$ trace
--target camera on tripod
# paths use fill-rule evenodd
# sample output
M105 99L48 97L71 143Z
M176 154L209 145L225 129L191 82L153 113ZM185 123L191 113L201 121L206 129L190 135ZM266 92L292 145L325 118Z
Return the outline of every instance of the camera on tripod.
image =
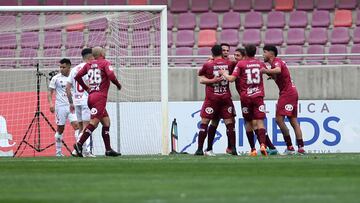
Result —
M49 77L49 80L51 80L54 76L58 74L60 72L57 70L55 70L48 73Z

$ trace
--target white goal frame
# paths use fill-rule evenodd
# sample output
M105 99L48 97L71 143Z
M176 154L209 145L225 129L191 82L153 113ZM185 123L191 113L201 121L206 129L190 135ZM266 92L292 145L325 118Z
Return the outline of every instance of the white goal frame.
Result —
M156 5L122 6L101 6L95 5L97 6L0 6L0 12L29 12L33 11L44 12L90 12L104 12L109 11L109 12L132 11L156 11L160 12L160 58L161 80L161 109L162 147L162 155L168 155L170 151L169 150L169 132L168 103L168 70L167 35L167 5Z

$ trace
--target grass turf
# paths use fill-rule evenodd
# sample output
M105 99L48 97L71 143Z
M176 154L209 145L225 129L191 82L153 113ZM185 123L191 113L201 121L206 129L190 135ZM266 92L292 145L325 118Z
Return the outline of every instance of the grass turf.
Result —
M314 202L318 203L359 202L360 174L360 154L310 154L303 156L273 156L266 158L260 157L228 156L222 155L214 157L195 157L191 155L159 156L125 156L118 158L107 158L103 157L83 159L77 158L0 158L0 202L106 202L142 202L151 203L174 202L184 203L235 202Z

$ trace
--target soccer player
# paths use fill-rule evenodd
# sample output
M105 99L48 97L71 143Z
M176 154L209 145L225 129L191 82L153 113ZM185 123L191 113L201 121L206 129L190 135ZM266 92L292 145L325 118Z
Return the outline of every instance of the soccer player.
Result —
M62 146L62 139L66 121L68 118L70 122L75 131L75 139L79 132L78 122L74 113L70 112L70 108L69 101L66 94L66 84L70 71L71 63L69 59L64 58L60 60L60 72L51 79L49 86L48 97L48 101L50 106L50 110L52 113L56 112L56 118L57 130L55 134L55 138L56 156L60 157L63 156L61 148ZM55 91L56 93L56 97L55 106L53 105L52 98Z
M305 154L304 145L302 136L302 132L299 124L297 120L297 113L298 93L296 88L292 80L286 63L277 57L278 51L276 47L272 45L265 45L263 49L264 51L263 55L265 62L269 62L271 65L271 69L262 69L262 73L270 75L275 81L279 89L279 97L276 108L276 120L277 124L280 128L287 146L287 148L285 151L286 154L294 154L295 150L292 144L289 131L285 123L285 115L290 121L290 123L293 128L295 132L298 149L299 154Z
M110 138L109 134L110 124L110 119L108 114L106 110L106 105L110 81L117 86L117 90L121 90L121 85L117 79L114 72L110 62L105 59L105 51L100 47L96 47L92 49L93 56L95 59L86 64L78 73L75 77L75 80L80 84L83 89L89 93L88 100L88 105L90 109L91 113L91 118L89 124L88 124L78 142L74 144L74 148L78 156L82 157L82 147L85 142L96 128L100 121L103 125L102 132L102 136L105 146L105 156L120 156L121 154L113 150L110 145ZM89 84L85 84L83 78L87 73Z
M76 141L78 141L81 135L84 128L89 124L90 116L90 110L87 104L88 95L85 91L74 79L79 70L83 68L86 63L88 63L94 59L91 48L84 48L81 53L83 59L83 63L81 63L73 68L72 69L68 78L66 89L67 96L70 104L70 112L75 112L79 125L80 134L76 137ZM91 139L89 139L84 143L83 154L84 157L95 157L91 151L91 142L90 144ZM83 80L88 84L88 79L87 75L83 76ZM76 153L74 150L73 154Z
M264 120L266 116L265 112L264 97L264 89L262 76L260 70L265 68L265 64L262 62L254 58L256 51L256 47L253 45L246 45L245 48L246 56L247 56L245 60L239 61L234 71L231 75L224 71L219 72L229 81L233 83L236 79L238 84L236 86L240 88L240 98L242 110L243 117L245 121L245 126L247 133L253 130L253 122L255 122L257 130L255 130L259 140L261 146L260 149L261 153L265 156L267 156L266 145L266 130L264 124ZM254 139L251 140L254 142Z
M235 128L233 112L233 105L230 91L228 81L224 80L224 78L219 75L219 70L229 71L229 66L227 61L222 58L222 50L220 45L216 45L211 48L213 59L214 60L206 62L200 70L198 75L206 77L199 77L200 83L206 85L205 92L206 90L206 95L201 111L201 123L199 133L198 144L198 148L195 153L195 155L204 155L203 148L203 144L205 139L207 135L208 126L211 119L218 118L224 119L227 131L227 135L230 139L231 153L233 155L237 155L235 144Z

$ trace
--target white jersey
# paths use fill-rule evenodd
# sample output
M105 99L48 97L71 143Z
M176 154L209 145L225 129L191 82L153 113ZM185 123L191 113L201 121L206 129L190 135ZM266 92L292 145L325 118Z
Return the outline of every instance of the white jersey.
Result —
M50 82L49 87L50 88L55 90L56 92L56 96L55 107L67 105L69 105L69 103L66 92L66 85L68 77L65 76L60 73L58 73L58 74L54 76Z
M75 77L81 68L83 68L86 63L82 63L72 68L67 81L70 85L71 83L71 87L73 98L73 102L75 106L82 105L86 105L87 107L88 94L87 92L83 90L83 89L74 78L76 78ZM86 75L82 77L82 78L87 85L88 82L88 76Z

